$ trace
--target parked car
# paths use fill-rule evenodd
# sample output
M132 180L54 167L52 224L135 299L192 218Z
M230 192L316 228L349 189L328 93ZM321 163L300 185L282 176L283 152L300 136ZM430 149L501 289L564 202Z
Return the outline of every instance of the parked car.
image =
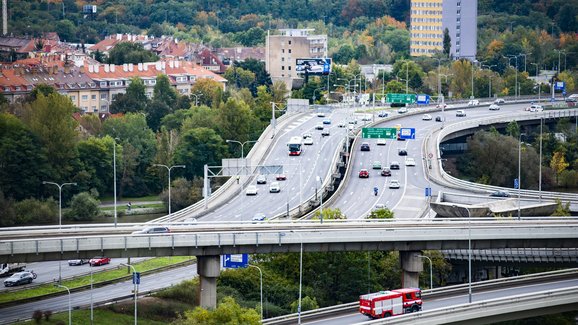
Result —
M393 170L398 170L400 169L400 165L399 162L395 161L392 161L390 164L390 169Z
M494 103L495 104L491 104L489 107L489 110L500 110L500 106L499 105Z
M326 136L330 136L330 132L329 128L324 128L321 133L321 134L323 137Z
M246 195L257 195L258 193L257 187L254 185L249 185L246 190Z
M382 167L382 165L380 161L374 161L373 166L372 164L372 169L381 169Z
M277 174L276 176L276 180L279 181L283 180L283 181L287 179L286 175L284 174Z
M88 259L72 259L68 260L68 266L74 266L83 265L87 263L88 263Z
M259 222L267 220L267 219L264 213L257 213L252 217L252 221L255 222Z
M369 178L369 173L367 169L361 169L359 172L359 178Z
M423 120L427 121L432 120L432 116L429 114L425 114L422 116L422 120Z
M456 112L456 117L465 117L466 115L465 111L463 110L459 110L457 111Z
M475 99L471 100L470 100L467 105L468 106L476 106L480 105L480 104L479 100Z
M303 144L306 145L313 145L313 138L309 137L307 138L306 138L303 140Z
M92 266L99 266L107 264L109 264L111 260L110 258L102 256L96 256L89 260L89 265Z
M494 100L494 104L504 104L507 102L502 98L498 98Z
M265 184L267 183L266 176L264 175L258 175L257 180L256 179L257 184Z
M323 122L323 124L327 125L331 124L331 120L329 119L324 119Z
M390 180L388 188L389 187L391 189L398 189L400 188L400 184L398 180Z
M131 233L133 234L153 234L170 233L170 229L168 227L162 226L152 226L150 227L146 227L141 230L135 231Z
M364 141L361 145L360 149L362 150L360 151L370 151L370 148L369 143L365 142Z
M442 122L443 120L442 116L436 116L435 121L438 122Z
M384 176L391 176L391 171L389 167L383 167L381 171L381 175Z
M23 272L19 272L15 273L5 280L4 281L4 286L7 287L20 285L27 284L31 283L34 279L34 276L32 272L24 271Z
M386 145L386 139L382 138L378 138L380 139L377 139L376 144L379 145Z
M496 191L490 194L491 197L508 197L510 196L508 192L497 190L499 191Z
M406 158L405 159L405 165L408 166L415 166L416 164L414 158L408 157Z
M401 156L407 156L407 154L408 154L406 149L399 149L398 151L398 155Z
M279 182L273 182L270 184L269 191L271 193L279 193L280 191L280 187Z

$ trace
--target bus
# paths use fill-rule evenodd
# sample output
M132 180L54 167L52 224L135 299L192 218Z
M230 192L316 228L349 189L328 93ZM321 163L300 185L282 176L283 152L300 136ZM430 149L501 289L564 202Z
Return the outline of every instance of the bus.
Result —
M303 148L303 142L302 137L298 136L293 136L290 140L287 145L288 145L288 148L289 156L297 156L301 155Z

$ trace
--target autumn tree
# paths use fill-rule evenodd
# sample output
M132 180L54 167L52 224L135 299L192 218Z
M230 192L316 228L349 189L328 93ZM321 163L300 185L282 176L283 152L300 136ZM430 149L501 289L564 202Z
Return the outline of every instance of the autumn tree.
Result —
M142 44L133 42L119 42L110 52L107 61L109 64L120 65L127 63L132 63L134 64L146 62L153 62L159 59L157 55L152 52L145 50Z
M229 324L237 324L256 325L260 324L260 316L255 309L243 308L231 297L225 297L217 306L217 308L213 310L209 310L198 307L184 312L184 317L178 320L173 324L178 325L183 325L204 324L208 325Z
M566 161L564 152L560 151L555 151L554 154L550 163L550 167L555 171L556 175L556 181L558 184L559 180L559 176L569 165L570 164Z

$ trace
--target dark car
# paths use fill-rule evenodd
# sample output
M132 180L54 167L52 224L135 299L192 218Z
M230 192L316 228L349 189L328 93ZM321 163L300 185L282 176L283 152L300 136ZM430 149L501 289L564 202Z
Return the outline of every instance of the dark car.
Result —
M436 122L442 122L443 120L441 116L436 116L435 119Z
M393 170L398 170L400 169L400 165L399 162L395 161L392 161L390 164L390 169Z
M391 176L391 171L389 167L384 167L381 171L381 175L384 176Z
M279 180L277 181L283 180L283 181L287 179L286 175L284 174L279 174L276 176L276 180Z
M359 173L359 178L369 178L369 173L367 169L361 169Z
M510 196L509 193L508 193L504 191L496 191L490 194L491 197L508 197Z
M267 182L266 176L264 175L259 175L256 180L257 184L266 184Z
M14 274L4 281L4 283L5 287L14 286L25 284L28 284L32 282L34 278L33 273L26 271L22 272L19 272Z
M407 156L408 152L407 154L407 150L403 149L399 149L398 151L398 155L401 156Z
M364 141L361 145L361 151L370 151L370 148L369 143L365 142Z
M102 256L96 256L89 261L90 266L99 266L107 264L109 264L111 260L110 258Z
M379 117L387 117L388 115L388 113L387 112L383 112L383 111L379 113L378 116Z

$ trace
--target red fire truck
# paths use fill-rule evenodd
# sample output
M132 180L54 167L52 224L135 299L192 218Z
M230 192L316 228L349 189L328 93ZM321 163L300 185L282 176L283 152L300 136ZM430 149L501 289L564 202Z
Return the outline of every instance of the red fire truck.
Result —
M422 307L421 290L418 288L406 288L388 291L383 291L362 295L360 297L360 312L372 319L388 317L407 313L420 311Z

